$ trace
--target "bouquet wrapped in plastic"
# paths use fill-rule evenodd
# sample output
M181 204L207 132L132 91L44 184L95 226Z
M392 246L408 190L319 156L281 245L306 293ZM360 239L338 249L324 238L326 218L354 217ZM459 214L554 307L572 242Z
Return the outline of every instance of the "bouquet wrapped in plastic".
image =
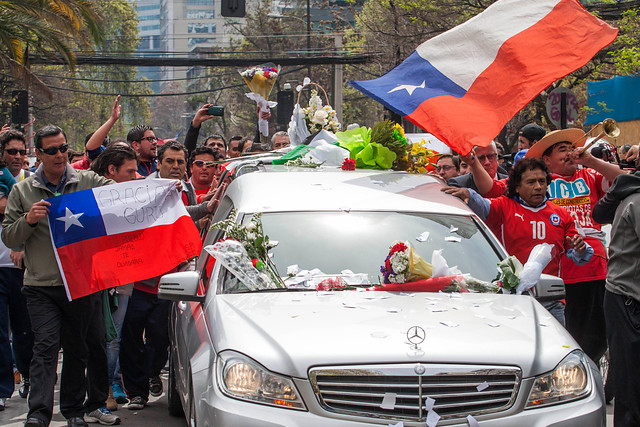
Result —
M513 255L500 262L498 266L501 271L500 281L502 282L503 293L514 293L519 295L534 287L539 280L544 269L552 259L553 255L553 246L547 243L543 243L535 246L532 250L527 261L524 266Z
M251 67L238 71L252 92L245 95L255 101L260 111L265 113L269 111L269 108L275 107L277 103L272 101L268 101L268 97L275 83L280 71L280 67L272 63L268 63ZM268 136L268 122L260 117L258 122L260 134Z
M391 246L389 254L385 260L385 263L380 270L383 275L384 284L410 282L422 279L430 278L432 274L432 266L421 257L415 251L408 242L401 242L397 241Z
M230 239L228 240L220 241L212 245L206 246L205 250L239 279L245 287L251 290L270 289L279 287L270 277L271 276L255 267L244 246L241 242Z

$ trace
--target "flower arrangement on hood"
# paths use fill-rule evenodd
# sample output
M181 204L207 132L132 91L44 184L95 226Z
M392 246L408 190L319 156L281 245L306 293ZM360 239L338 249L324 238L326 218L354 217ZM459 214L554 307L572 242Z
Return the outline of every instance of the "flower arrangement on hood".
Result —
M431 265L418 255L408 242L397 241L392 244L388 255L383 266L381 266L380 271L383 275L383 279L384 283L402 283L414 281L431 277L433 269Z
M401 126L389 120L376 122L372 128L360 127L343 132L336 133L338 145L350 151L350 158L356 160L356 168L406 170L410 164L407 150L409 146Z
M217 229L224 230L226 235L225 240L231 240L240 242L253 267L259 271L265 271L276 285L284 286L280 277L274 265L271 261L268 255L268 250L276 246L274 243L269 241L269 237L264 234L261 218L262 213L253 214L249 222L244 225L236 222L236 212L234 209L228 219L216 223L211 225L211 229Z
M313 133L323 129L335 133L341 129L341 124L338 122L336 112L330 104L324 105L316 89L312 89L308 107L302 109L306 123L310 133Z

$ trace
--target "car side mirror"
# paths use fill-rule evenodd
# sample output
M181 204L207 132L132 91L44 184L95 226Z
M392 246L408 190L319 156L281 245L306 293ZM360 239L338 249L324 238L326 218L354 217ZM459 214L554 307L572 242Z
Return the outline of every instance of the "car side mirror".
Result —
M202 295L198 295L198 285L200 278L198 272L192 271L186 271L167 274L161 277L158 292L158 297L162 299L178 301L189 301L204 302L206 296Z
M534 287L535 296L537 300L541 302L550 301L561 300L565 298L565 288L563 280L558 277L546 274L542 274L539 281Z

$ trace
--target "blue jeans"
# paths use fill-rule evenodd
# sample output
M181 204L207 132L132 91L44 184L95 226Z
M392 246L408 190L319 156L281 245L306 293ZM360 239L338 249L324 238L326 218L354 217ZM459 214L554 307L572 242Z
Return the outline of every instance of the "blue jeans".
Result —
M117 337L111 341L107 343L107 357L108 365L109 385L122 385L120 374L119 355L120 349L120 345L122 334L122 327L126 313L130 295L116 294L118 305L118 307L112 314L113 321L117 332Z
M15 360L16 367L24 377L29 377L29 370L31 359L34 339L25 297L21 293L23 281L23 269L3 267L0 270L0 398L8 398L14 393L14 385L13 362ZM12 345L9 340L9 322L12 330Z
M554 317L562 326L566 326L565 321L565 304L560 301L547 301L541 303Z

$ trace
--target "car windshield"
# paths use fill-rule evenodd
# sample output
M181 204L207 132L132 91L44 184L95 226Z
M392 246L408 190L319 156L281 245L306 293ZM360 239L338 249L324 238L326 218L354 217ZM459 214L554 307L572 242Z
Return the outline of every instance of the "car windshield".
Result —
M376 212L341 211L337 212L305 212L263 213L262 220L264 232L276 246L269 250L270 258L287 288L294 288L315 290L318 283L328 278L342 277L349 285L374 285L383 282L380 268L384 263L391 247L396 241L408 242L423 259L431 264L434 251L440 250L449 267L457 266L461 273L469 274L477 279L488 282L496 277L500 256L471 217L458 215L405 212ZM248 291L233 275L227 273L223 292ZM248 222L252 215L245 215L244 222Z

